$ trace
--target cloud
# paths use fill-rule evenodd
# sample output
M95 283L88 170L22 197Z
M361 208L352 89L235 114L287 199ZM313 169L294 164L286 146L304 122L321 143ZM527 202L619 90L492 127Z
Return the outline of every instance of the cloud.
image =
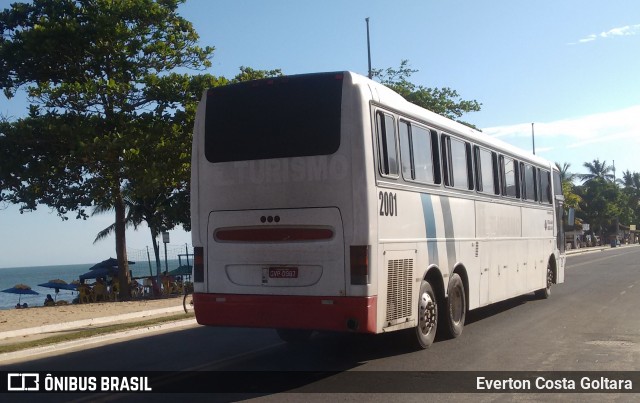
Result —
M583 165L585 161L591 161L597 158L610 164L615 163L619 173L627 169L633 172L640 172L640 161L637 156L640 149L640 104L625 109L548 122L536 122L534 126L535 132L535 150L537 155L551 161L560 161L572 164L572 172L579 173L586 173ZM496 137L505 142L526 151L532 150L531 122L505 126L482 128L483 133Z
M617 37L626 36L630 36L640 34L640 24L636 24L634 25L627 25L622 27L618 27L602 32L598 34L591 34L581 39L576 42L569 43L569 45L573 45L585 43L592 42L598 39L603 39Z
M601 113L551 122L534 123L535 139L543 139L556 142L561 141L566 148L578 148L601 143L610 143L614 141L626 140L631 143L637 143L640 136L640 105L616 111ZM512 125L486 128L481 130L486 134L504 139L516 140L524 138L531 139L531 122Z

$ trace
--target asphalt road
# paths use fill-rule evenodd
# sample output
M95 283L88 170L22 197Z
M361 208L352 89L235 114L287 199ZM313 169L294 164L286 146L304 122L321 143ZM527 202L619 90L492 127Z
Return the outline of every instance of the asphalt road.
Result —
M452 340L437 340L429 350L415 351L407 348L402 334L371 336L335 334L317 334L308 344L292 347L281 342L274 330L195 327L109 345L0 366L1 371L187 371L336 371L340 373L357 371L638 371L640 366L640 247L628 247L568 257L565 283L553 287L549 300L537 300L530 294L470 312L462 336ZM268 394L262 396L292 401L295 394L275 395ZM622 401L628 401L629 396L613 396ZM363 395L357 395L349 400L358 401Z

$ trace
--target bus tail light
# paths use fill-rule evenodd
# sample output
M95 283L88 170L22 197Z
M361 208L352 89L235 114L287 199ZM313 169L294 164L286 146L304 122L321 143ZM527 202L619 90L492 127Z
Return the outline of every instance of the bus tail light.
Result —
M370 280L369 252L370 248L369 245L352 245L350 248L350 265L351 285L364 285L369 284Z
M204 251L203 247L194 247L194 282L204 282Z

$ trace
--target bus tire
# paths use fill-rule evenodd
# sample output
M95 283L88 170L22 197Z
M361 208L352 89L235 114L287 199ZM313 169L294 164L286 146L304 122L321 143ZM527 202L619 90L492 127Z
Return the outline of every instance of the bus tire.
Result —
M466 314L466 298L464 284L460 276L455 272L451 277L448 286L448 296L445 302L445 308L442 317L444 322L443 330L447 338L455 338L461 335L464 326Z
M422 281L418 297L418 323L415 329L413 341L414 340L417 348L422 349L426 349L430 347L434 341L437 329L438 317L438 307L436 298L431 284L427 281Z
M313 332L312 330L302 329L276 329L278 336L284 341L290 344L298 344L306 342L309 340Z
M545 288L535 291L535 297L539 299L547 299L550 297L551 293L551 286L553 283L554 276L553 274L553 270L550 263L548 263L547 268L547 273L546 278L547 284L546 288Z

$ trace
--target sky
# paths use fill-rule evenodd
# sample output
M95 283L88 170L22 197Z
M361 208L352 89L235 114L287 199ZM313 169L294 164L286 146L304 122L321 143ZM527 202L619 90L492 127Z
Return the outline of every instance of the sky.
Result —
M367 75L366 17L370 19L371 59L374 68L398 67L405 58L416 71L411 78L411 82L428 87L451 87L464 99L474 99L482 104L482 110L462 117L488 134L527 150L532 150L532 122L536 154L554 162L570 163L572 173L585 173L584 163L598 159L615 166L618 179L623 171L640 172L640 64L640 2L633 0L548 0L526 1L498 0L365 0L191 0L180 6L179 13L194 24L202 46L216 47L209 73L232 78L244 66L260 69L280 69L286 74L347 70ZM111 215L94 216L85 221L71 217L64 222L45 205L36 211L20 214L16 206L0 207L0 267L13 267L97 262L115 254L114 236L94 244L95 234L113 222ZM0 95L0 116L12 118L24 116L29 102L23 94L8 100ZM152 246L147 227L127 231L128 248L136 252ZM170 245L191 244L190 234L178 229L170 232ZM11 1L0 0L0 9L7 8Z

